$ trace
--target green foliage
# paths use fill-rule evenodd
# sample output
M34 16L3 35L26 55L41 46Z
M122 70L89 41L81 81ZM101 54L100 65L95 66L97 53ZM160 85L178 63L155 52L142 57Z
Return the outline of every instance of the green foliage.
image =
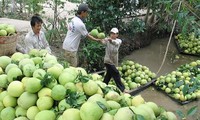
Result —
M104 66L103 60L105 53L105 48L102 44L98 43L95 41L89 40L85 40L82 46L81 47L81 51L79 55L80 55L79 59L81 59L78 61L82 62L81 61L83 62L81 63L84 68L89 72L93 72L95 71L102 70Z
M198 107L196 106L194 106L188 110L187 113L183 113L181 110L177 110L176 112L181 119L187 119L187 117L192 116L194 116L198 111Z

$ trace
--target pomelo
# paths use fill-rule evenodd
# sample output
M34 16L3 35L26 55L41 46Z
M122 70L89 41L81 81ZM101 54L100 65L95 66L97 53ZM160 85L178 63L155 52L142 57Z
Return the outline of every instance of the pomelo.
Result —
M3 105L6 107L13 107L17 106L17 98L13 97L9 95L6 95L3 100Z
M26 115L28 118L28 119L33 120L35 119L36 114L40 111L37 106L30 106L32 107L28 108Z
M15 80L17 80L18 77L23 75L21 70L19 68L15 67L14 67L10 69L7 74L7 78L9 82L11 82Z
M34 120L55 120L56 118L56 116L54 112L50 110L44 110L39 112L36 114L36 115Z
M26 92L22 93L22 94L17 100L17 104L21 107L25 109L29 109L28 108L35 105L37 100L38 99L37 94L33 94L28 92Z
M129 108L130 107L125 107L118 109L117 113L114 115L114 120L132 120L134 114L133 113Z
M13 97L18 97L25 91L23 83L19 81L12 81L9 85L7 89L9 95Z
M85 94L90 96L95 94L95 92L96 94L98 90L98 86L96 82L92 80L87 81L89 82L83 83L83 89L85 93Z
M64 86L60 85L55 85L52 89L51 94L52 98L57 101L59 101L65 98L66 92L66 90Z
M48 96L51 97L51 92L52 90L50 88L44 87L38 92L38 97Z
M78 109L72 108L68 108L70 109L65 110L62 116L62 119L65 120L81 120L80 114L80 110ZM70 117L69 118L69 116L70 116Z
M36 78L28 78L25 84L25 91L29 92L30 93L35 93L39 91L42 87L41 83L40 82L42 81Z
M1 76L0 74L0 88L7 88L8 84L7 75L6 74L2 74Z
M48 110L52 108L53 104L54 103L52 98L48 96L42 96L44 97L39 97L39 98L36 103L37 106L40 111L44 110Z
M26 116L27 110L19 106L16 107L16 113L15 111L16 117L25 116Z
M0 114L2 120L14 120L15 116L15 109L12 107L7 107L3 109Z
M100 108L98 104L91 102L86 102L81 106L80 111L80 115L82 120L98 120L102 117L103 113L103 110Z
M11 63L11 58L7 56L0 56L0 67L3 69L5 69L7 65Z

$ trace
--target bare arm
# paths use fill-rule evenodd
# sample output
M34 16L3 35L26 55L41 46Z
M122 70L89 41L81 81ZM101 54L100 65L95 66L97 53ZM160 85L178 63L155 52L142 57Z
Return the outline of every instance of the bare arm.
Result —
M102 41L102 39L96 38L89 34L88 33L87 37L92 40L97 41Z

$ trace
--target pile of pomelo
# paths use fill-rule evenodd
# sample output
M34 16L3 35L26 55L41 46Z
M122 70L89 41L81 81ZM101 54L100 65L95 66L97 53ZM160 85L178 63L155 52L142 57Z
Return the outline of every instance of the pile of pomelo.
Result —
M182 51L183 52L188 54L199 55L200 55L200 36L195 35L195 33L190 33L189 35L178 34L176 37L175 35L175 39L179 42L178 43Z
M3 120L137 120L152 120L165 118L169 120L175 120L177 119L174 113L167 111L153 102L145 102L141 95L136 96L132 96L129 94L125 94L119 91L115 86L106 84L98 80L98 75L89 74L82 68L78 67L64 66L67 64L62 64L58 62L56 57L50 54L45 50L39 50L33 49L28 54L24 54L17 52L10 56L0 56L0 86L1 90L0 95L0 119Z
M181 66L174 71L164 76L164 75L157 78L155 85L160 89L164 91L168 94L173 98L181 102L190 101L195 99L200 98L200 60L198 60L187 64L185 64Z
M14 26L10 24L0 24L0 36L10 36L16 33L16 31L15 26Z
M118 68L118 69L120 73L122 78L122 82L123 82L126 88L126 89L130 89L132 90L138 88L138 87L146 85L147 83L153 81L151 80L155 79L156 75L154 72L150 71L148 67L140 64L136 62L130 60L126 60L121 63L121 64Z

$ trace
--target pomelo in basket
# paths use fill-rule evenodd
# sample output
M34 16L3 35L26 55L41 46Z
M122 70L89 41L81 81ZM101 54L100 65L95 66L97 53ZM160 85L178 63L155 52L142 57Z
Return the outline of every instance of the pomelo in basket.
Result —
M7 65L11 63L11 58L7 56L0 56L0 67L3 69L5 69Z
M0 30L0 36L7 36L7 34L8 34L6 30Z
M14 27L13 26L9 26L4 30L6 30L8 35L13 35L16 31Z
M75 108L70 108L66 110L65 110L62 116L62 119L65 120L81 120L80 114L80 110ZM69 116L70 116L70 117L69 118Z
M56 116L54 112L50 110L44 110L39 112L36 114L36 115L34 120L55 120L56 118Z
M9 95L14 97L18 97L25 91L23 83L19 81L12 81L8 86L7 90Z

